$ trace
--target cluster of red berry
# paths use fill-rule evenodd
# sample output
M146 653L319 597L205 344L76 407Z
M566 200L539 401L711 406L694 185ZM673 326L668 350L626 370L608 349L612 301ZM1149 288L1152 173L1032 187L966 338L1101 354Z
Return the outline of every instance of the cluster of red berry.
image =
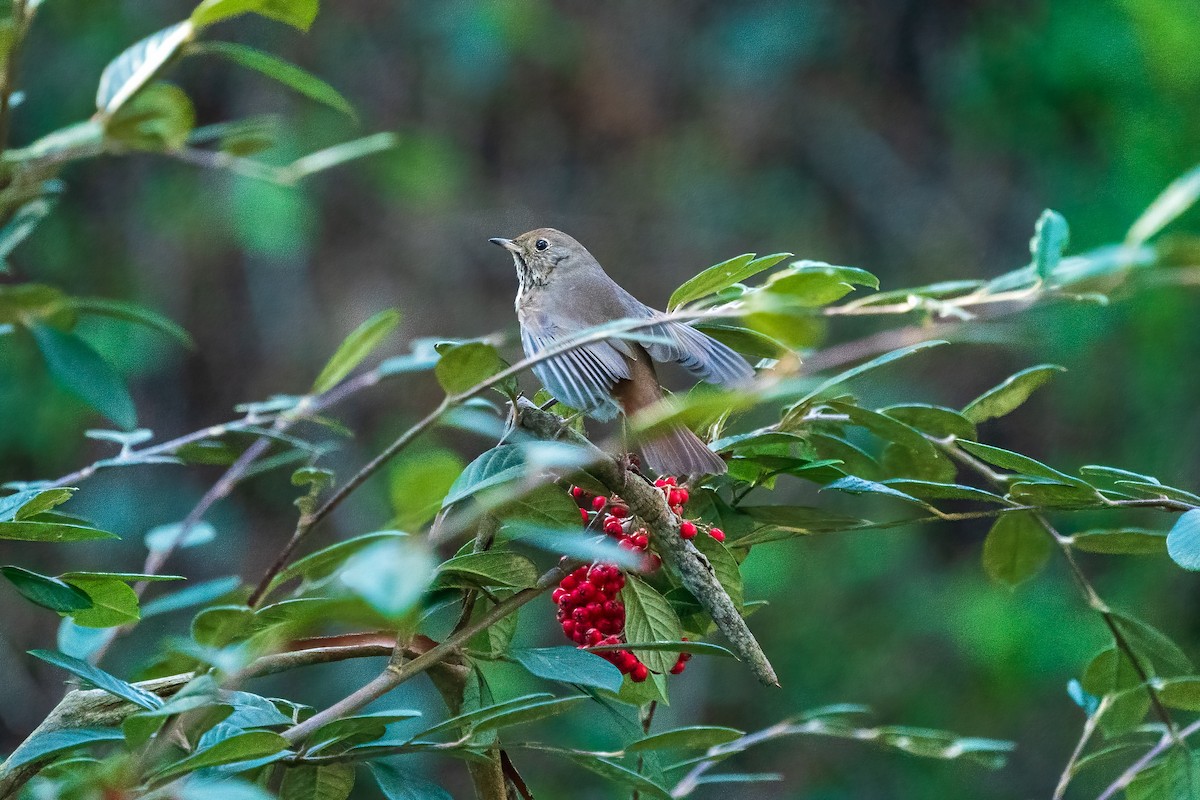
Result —
M559 607L557 616L565 636L581 647L590 647L622 643L625 623L625 606L617 597L626 580L615 565L596 564L580 567L564 577L552 594L552 599ZM596 653L612 663L635 682L642 682L648 677L649 669L629 650L603 650Z
M618 597L626 579L615 564L595 564L578 568L564 578L552 594L552 599L559 607L557 616L565 636L582 648L618 645L624 643L625 607ZM621 549L648 552L650 543L645 527L635 527L636 521L618 496L594 496L574 485L569 492L580 508L583 524L599 529L616 540ZM649 675L649 669L631 651L622 649L595 651L636 682L644 682ZM688 489L677 485L675 477L659 478L654 485L663 489L673 512L680 516L688 498ZM692 654L682 652L670 671L673 675L682 673ZM683 538L694 538L697 529L694 523L685 520L679 528ZM658 569L662 562L658 554L649 552L648 572ZM718 529L711 529L710 534L720 542L725 535Z

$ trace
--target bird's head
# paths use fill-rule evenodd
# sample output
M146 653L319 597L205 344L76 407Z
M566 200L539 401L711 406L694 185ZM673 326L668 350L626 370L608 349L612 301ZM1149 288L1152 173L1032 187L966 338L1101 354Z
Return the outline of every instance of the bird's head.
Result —
M553 228L538 228L511 239L497 237L490 239L492 243L503 247L512 254L519 278L523 287L545 284L553 271L594 263L593 257L580 243L570 236Z

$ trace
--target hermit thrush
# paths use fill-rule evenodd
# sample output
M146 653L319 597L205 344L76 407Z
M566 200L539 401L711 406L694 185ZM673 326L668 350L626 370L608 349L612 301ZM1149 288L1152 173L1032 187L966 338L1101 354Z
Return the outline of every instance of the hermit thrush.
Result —
M535 365L532 370L556 399L601 420L613 419L619 411L628 416L659 401L664 396L652 362L677 362L701 380L728 386L742 385L754 377L753 369L740 355L686 323L667 320L627 335L633 338L613 338L579 347ZM516 307L525 354L532 357L584 330L618 319L654 319L663 315L638 301L607 275L594 257L575 239L555 229L540 228L511 239L493 237L490 241L511 251L519 279ZM659 474L688 475L725 473L726 463L688 428L678 426L639 445L645 462ZM638 332L647 338L638 343Z

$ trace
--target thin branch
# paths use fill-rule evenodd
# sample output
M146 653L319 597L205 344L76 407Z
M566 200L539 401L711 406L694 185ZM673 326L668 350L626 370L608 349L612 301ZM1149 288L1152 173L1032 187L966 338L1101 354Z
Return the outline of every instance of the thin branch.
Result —
M1108 696L1101 700L1096 709L1087 717L1079 739L1058 781L1052 800L1062 800L1071 780L1074 776L1075 768L1086 747L1097 728L1102 715L1107 711L1111 701Z
M557 566L542 575L533 586L517 592L441 643L407 661L394 657L382 673L367 684L338 702L315 714L305 721L285 731L282 735L291 743L300 742L320 726L353 713L410 679L434 666L456 651L477 633L489 627L547 591L559 582L565 573L561 567Z
M1176 738L1166 732L1160 739L1147 753L1136 761L1099 795L1097 800L1110 800L1118 793L1128 787L1141 771L1147 767L1155 758L1178 741L1183 741L1200 730L1200 720L1196 720L1178 732Z
M1169 737L1177 740L1178 734L1174 721L1150 681L1150 675L1141 662L1128 639L1121 630L1112 611L1103 601L1075 557L1070 538L1060 534L1040 512L1034 511L1034 515L1039 523L1059 548L1075 581L1088 605L1100 614L1116 645L1133 667L1145 689L1156 714L1166 725ZM952 458L975 471L993 485L1003 489L1009 482L1007 477L999 474L959 447L955 441L927 437ZM1114 506L1120 501L1111 501Z

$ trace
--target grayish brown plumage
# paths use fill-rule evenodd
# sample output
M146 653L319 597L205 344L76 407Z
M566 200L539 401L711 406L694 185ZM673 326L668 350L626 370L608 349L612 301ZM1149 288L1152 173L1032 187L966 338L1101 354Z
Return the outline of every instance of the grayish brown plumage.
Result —
M532 370L556 399L605 421L622 412L628 416L659 401L664 395L655 373L654 362L677 362L700 380L731 387L745 384L755 375L749 364L731 349L685 323L667 320L629 334L630 338L610 339L580 347L534 366ZM619 319L655 319L665 315L644 305L611 279L585 247L566 234L552 228L539 228L512 239L496 238L490 240L511 252L519 279L516 307L525 353L531 357L585 330ZM727 465L689 429L679 426L640 445L646 463L659 474L688 475L724 473Z

